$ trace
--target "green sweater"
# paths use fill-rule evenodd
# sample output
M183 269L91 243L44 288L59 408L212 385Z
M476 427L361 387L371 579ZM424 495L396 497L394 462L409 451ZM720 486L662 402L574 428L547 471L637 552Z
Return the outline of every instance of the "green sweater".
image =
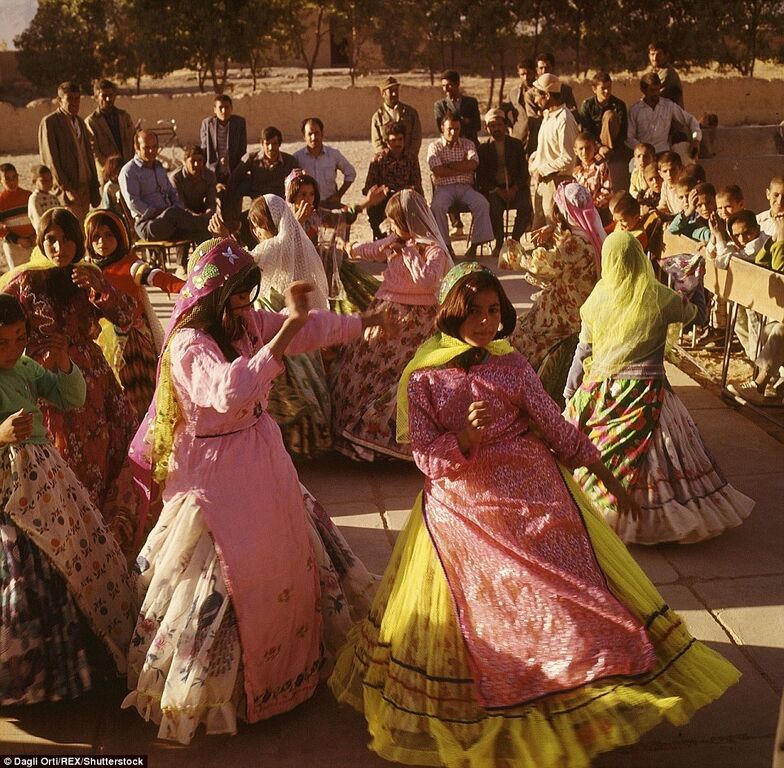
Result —
M758 253L755 259L755 263L762 266L777 272L784 272L784 242L774 241L772 238L767 241L763 247Z
M0 423L22 408L33 413L33 425L31 437L22 442L42 444L51 442L51 438L43 423L42 414L36 403L38 398L46 399L62 410L76 409L84 404L86 396L86 385L81 372L77 366L72 364L72 370L68 374L51 372L30 358L23 355L12 369L0 369Z

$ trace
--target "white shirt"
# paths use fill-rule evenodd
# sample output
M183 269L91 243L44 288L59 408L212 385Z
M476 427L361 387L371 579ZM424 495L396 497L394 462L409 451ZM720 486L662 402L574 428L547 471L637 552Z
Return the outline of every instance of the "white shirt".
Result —
M334 195L337 191L336 175L338 170L342 172L344 183L352 184L356 177L356 171L353 165L335 148L322 144L322 152L316 157L309 152L307 147L303 147L295 152L294 156L299 166L318 181L320 197L322 201Z
M771 215L769 208L768 210L757 214L757 220L761 230L761 232L771 237L776 236L776 229L775 220Z
M769 235L762 231L759 236L748 243L741 249L730 239L726 241L721 240L717 240L715 247L716 251L715 262L716 267L720 269L727 269L732 258L739 258L753 263L758 253L769 239Z
M563 105L553 110L545 110L538 136L537 147L529 161L529 169L543 177L556 173L567 175L571 174L574 164L574 146L579 130L577 123L571 111Z
M654 146L656 153L671 149L669 138L673 123L682 127L691 139L699 141L703 137L699 123L694 116L684 110L677 103L665 98L660 98L655 107L651 108L644 100L640 100L631 106L628 113L628 123L627 144L632 150L638 143L648 143Z

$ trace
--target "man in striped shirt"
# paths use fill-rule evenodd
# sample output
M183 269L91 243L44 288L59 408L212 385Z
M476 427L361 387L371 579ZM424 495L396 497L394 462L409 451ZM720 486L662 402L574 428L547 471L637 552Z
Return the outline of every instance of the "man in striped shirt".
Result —
M20 188L16 168L10 163L0 164L0 178L2 185L0 192L0 238L2 238L2 247L9 271L20 264L29 261L36 234L28 216L28 202L31 192Z

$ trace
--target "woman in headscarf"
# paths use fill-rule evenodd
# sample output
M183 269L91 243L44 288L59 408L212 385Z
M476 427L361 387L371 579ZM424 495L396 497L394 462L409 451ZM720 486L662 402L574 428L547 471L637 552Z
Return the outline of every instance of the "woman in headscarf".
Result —
M564 394L567 400L566 417L601 450L602 459L642 510L636 518L618 512L613 495L600 480L578 468L575 476L623 541L644 544L671 542L689 543L709 538L741 523L755 503L730 485L709 454L690 415L668 384L663 364L668 325L690 322L698 311L679 294L660 284L638 240L628 233L614 233L605 240L602 251L602 277L582 307L580 340Z
M110 210L94 210L87 214L84 223L87 255L101 271L104 277L119 293L131 296L137 304L130 327L121 327L104 320L98 342L136 412L137 427L148 410L154 391L157 363L163 337L163 329L148 298L145 286L155 286L168 293L178 293L185 281L158 269L153 269L137 258L130 247L127 230L121 219Z
M88 491L91 499L117 537L121 546L125 546L136 514L136 496L128 469L124 466L130 442L138 423L135 412L95 341L100 331L99 320L105 319L117 326L128 327L132 322L136 305L131 297L117 291L95 266L83 262L85 251L84 233L76 217L65 208L53 208L44 213L39 224L37 246L30 261L0 278L0 289L16 297L24 308L31 325L27 354L38 362L43 360L40 350L48 333L53 330L65 333L69 340L69 355L83 373L87 388L86 401L80 409L61 411L44 401L40 402L45 424L59 452Z
M332 388L335 448L353 459L370 461L390 457L411 460L410 447L396 443L395 393L402 371L420 344L432 334L439 287L452 262L426 201L415 190L402 190L391 197L384 211L394 230L388 237L364 244L347 243L345 247L348 258L387 262L382 284L370 306L371 310L387 306L391 307L401 323L401 334L396 339L369 333L365 341L357 341L341 350L335 368L334 384Z
M439 331L422 346L403 374L398 395L400 440L410 440L415 461L425 476L424 488L398 541L369 614L349 635L329 683L337 698L364 713L372 739L369 747L386 759L412 765L509 768L559 768L588 765L596 754L633 743L663 719L682 726L696 710L720 696L741 674L714 651L694 640L677 614L670 610L625 548L590 505L566 467L586 466L614 487L630 512L632 506L588 439L565 421L526 360L505 341L515 324L515 312L495 275L475 262L457 265L444 280L436 323Z
M232 239L203 242L191 256L188 280L179 295L164 341L154 402L129 452L140 482L152 496L162 495L163 509L138 558L141 590L147 590L128 656L130 693L123 704L159 724L158 737L188 743L201 722L209 733L235 733L237 716L251 723L291 709L311 696L328 659L352 622L366 609L373 581L321 509L305 494L266 405L272 381L283 369L283 353L297 353L355 339L374 320L320 311L308 312L308 284L295 282L284 294L288 315L251 308L259 289L260 272L252 257Z
M548 392L553 396L560 397L574 346L570 347L564 366L544 366L546 358L578 333L580 326L579 310L599 278L601 246L605 233L590 193L586 188L573 182L562 182L556 190L553 213L554 225L527 234L522 241L525 254L519 268L526 270L525 278L542 289L534 297L533 306L518 318L518 325L511 338L512 345L526 357L542 379Z
M321 259L287 204L282 198L270 194L254 199L247 218L251 231L258 243L251 253L261 269L260 300L263 306L274 311L283 310L283 292L292 281L303 280L311 284L312 290L309 295L312 309L329 310L329 287ZM320 349L305 354L287 355L284 359L285 372L274 381L269 397L268 410L281 429L286 447L294 459L311 459L332 448L330 395Z

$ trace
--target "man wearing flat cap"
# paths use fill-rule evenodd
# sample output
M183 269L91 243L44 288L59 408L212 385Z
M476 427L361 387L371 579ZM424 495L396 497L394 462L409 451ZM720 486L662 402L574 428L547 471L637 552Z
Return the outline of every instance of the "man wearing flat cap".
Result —
M490 202L490 217L496 243L491 256L497 256L507 235L505 219L510 211L516 212L511 236L518 241L531 221L531 210L528 174L522 141L508 135L506 117L502 109L495 108L488 111L484 118L489 138L478 145L479 165L477 171L477 188Z
M392 123L402 123L405 127L405 153L417 158L421 147L422 139L422 130L419 116L415 108L400 101L400 83L396 78L389 76L379 83L379 88L383 101L382 105L373 115L371 121L371 142L376 153L383 151L387 147L385 125Z
M534 230L551 222L555 190L562 181L572 178L574 162L574 144L580 129L572 113L564 104L561 80L548 72L539 76L533 86L536 90L535 99L543 114L541 126L539 130L536 149L529 158L529 168L533 198L534 219L533 224Z

